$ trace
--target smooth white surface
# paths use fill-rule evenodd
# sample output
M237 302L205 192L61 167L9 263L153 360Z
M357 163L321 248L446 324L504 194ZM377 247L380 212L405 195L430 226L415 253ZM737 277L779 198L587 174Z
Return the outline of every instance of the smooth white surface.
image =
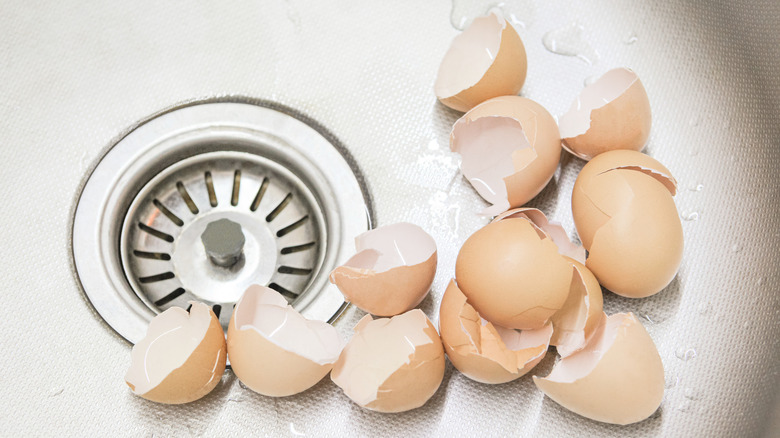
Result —
M439 62L457 31L450 25L450 2L233 2L38 2L5 1L0 19L0 143L4 162L0 179L3 299L6 311L0 319L0 342L3 346L0 407L5 435L243 436L247 435L378 436L566 436L582 431L599 436L759 436L773 409L780 358L780 278L777 261L780 257L780 146L780 81L778 77L780 5L776 2L709 2L537 1L533 14L506 8L526 21L526 28L517 27L528 54L528 77L522 93L556 114L564 113L587 77L627 64L639 74L650 97L655 122L646 151L666 165L681 184L675 200L683 220L686 248L680 273L671 286L650 299L631 300L604 293L606 312L635 311L660 349L668 383L661 411L646 421L626 427L599 424L574 415L543 396L527 375L505 385L481 385L448 367L441 388L423 408L402 414L384 415L358 409L327 379L302 394L280 399L262 397L242 388L231 372L205 399L183 406L159 406L132 395L122 380L130 360L130 347L101 323L80 293L69 263L69 222L80 183L99 154L126 129L149 114L193 98L241 95L277 100L318 120L348 146L367 178L379 225L405 221L421 224L437 241L439 268L431 293L420 306L436 324L439 301L452 275L461 242L489 220L476 215L487 205L457 170L457 157L448 147L449 130L459 114L438 105L432 89ZM532 203L573 234L569 193L582 162L564 153L562 170ZM584 36L602 57L595 65L545 51L541 35L576 20L584 26ZM337 324L346 339L362 313L352 307ZM550 352L532 374L546 375L557 355Z

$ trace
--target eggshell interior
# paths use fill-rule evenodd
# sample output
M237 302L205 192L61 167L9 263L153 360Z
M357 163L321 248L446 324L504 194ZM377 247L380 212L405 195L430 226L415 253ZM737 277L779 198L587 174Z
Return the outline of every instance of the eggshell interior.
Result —
M565 357L585 347L586 343L595 332L603 317L603 300L601 287L596 278L584 264L572 259L568 259L574 268L570 291L566 301L561 309L552 316L551 320L554 330L550 344L555 346L560 356Z
M272 396L283 396L295 394L311 387L327 374L340 354L342 342L335 328L324 322L307 320L290 306L278 292L263 286L254 285L249 287L236 306L228 330L228 352L233 370L239 379L251 389L262 394Z
M389 319L385 318L374 320L367 314L356 326L354 335L345 348L332 370L331 379L357 404L368 409L384 412L401 412L421 406L436 392L443 378L445 362L443 349L438 333L422 311L415 309Z
M592 84L586 86L571 106L568 112L560 117L559 126L563 145L568 151L581 158L588 160L599 154L610 150L623 149L640 151L648 140L651 124L651 111L648 97L641 82L632 70L625 68L618 68L609 71Z
M554 313L562 307L569 293L573 268L559 253L556 245L547 235L525 218L506 218L487 225L468 238L462 247L456 261L456 278L458 285L472 306L486 319L494 323L508 328L526 330L542 328Z
M404 312L414 307L422 301L429 291L435 275L437 264L436 244L432 237L421 228L413 224L399 223L380 227L362 234L356 238L357 253L331 273L330 281L337 285L346 299L369 313L381 316L393 316Z
M455 38L440 64L433 91L443 104L459 111L466 111L478 104L492 97L518 94L525 80L527 67L526 53L522 41L513 27L497 14L475 18L470 26Z
M216 317L207 305L193 302L190 312L178 307L172 307L154 318L150 323L146 336L133 347L131 354L132 363L125 377L125 381L134 393L146 399L162 403L173 404L185 403L196 400L204 396L216 386L220 379L226 365L226 351L224 333Z
M578 414L597 421L624 425L644 420L655 412L662 402L664 387L664 372L662 363L655 345L647 332L632 313L605 316L596 333L584 349L560 360L547 378L533 377L535 384L549 397L564 407Z
M557 125L551 115L539 103L517 96L503 96L486 101L469 111L454 124L450 137L451 150L462 155L461 171L481 196L493 205L482 211L482 215L496 215L510 208L523 205L539 193L553 176L560 158L561 146Z
M548 324L541 329L524 331L520 332L493 324L481 317L467 301L455 282L451 281L442 299L439 320L442 341L446 353L455 367L466 376L482 383L495 384L504 383L517 379L532 369L546 354L552 332L552 325Z

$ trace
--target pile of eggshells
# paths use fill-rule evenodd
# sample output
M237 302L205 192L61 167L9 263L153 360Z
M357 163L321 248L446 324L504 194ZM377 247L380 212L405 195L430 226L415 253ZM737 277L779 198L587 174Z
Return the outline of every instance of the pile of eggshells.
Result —
M134 347L126 382L137 395L161 403L184 403L198 399L214 389L229 359L235 375L249 388L265 396L287 396L307 390L327 375L357 405L380 412L401 412L421 406L436 392L444 376L445 356L466 377L487 384L508 383L526 374L543 359L551 345L560 357L547 377L532 377L537 387L560 405L582 416L607 423L631 424L654 414L663 398L664 372L659 354L647 331L632 313L607 315L603 311L602 287L627 298L647 297L661 291L675 276L683 254L682 228L673 199L677 183L665 167L640 151L648 140L651 121L649 99L635 72L625 68L613 69L584 89L558 123L539 103L517 96L526 78L527 63L524 45L515 30L499 15L479 17L455 39L442 61L434 91L443 104L465 113L454 125L450 137L451 149L462 156L461 172L490 205L482 214L496 217L466 240L457 256L455 277L444 292L439 313L439 332L417 306L428 293L436 273L437 255L435 240L417 225L402 223L379 227L356 238L356 254L332 272L330 277L348 301L370 314L356 324L352 338L346 344L332 325L303 318L278 292L258 285L249 288L234 308L226 339L214 313L205 304L193 303L190 312L174 307L152 319L146 337ZM557 169L563 148L588 162L578 175L572 194L572 215L582 246L571 242L566 231L535 208L519 208L541 192Z

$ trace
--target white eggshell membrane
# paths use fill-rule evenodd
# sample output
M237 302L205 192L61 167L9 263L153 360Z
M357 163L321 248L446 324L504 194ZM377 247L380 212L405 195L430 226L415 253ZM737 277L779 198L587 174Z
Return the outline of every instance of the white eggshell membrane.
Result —
M560 223L549 221L543 212L534 208L516 208L504 212L495 217L492 222L496 222L508 218L525 218L538 228L543 233L555 243L560 254L573 259L583 264L585 263L586 257L585 249L581 246L573 243L569 238L567 233Z
M495 14L490 14L486 16L475 18L470 26L454 39L440 66L434 88L435 95L441 98L454 96L478 83L485 74L497 56L501 43L502 30L507 26L503 18Z
M616 424L631 424L645 419L654 413L662 401L664 389L664 370L658 351L648 333L632 313L605 316L602 324L584 349L560 360L547 378L534 377L534 382L545 394L564 407L578 414L597 421Z
M285 298L277 292L264 286L254 285L248 288L234 310L234 324L239 331L252 330L282 349L310 360L320 365L332 364L337 360L342 348L342 342L336 329L331 325L321 321L308 320L290 306Z
M167 377L175 370L183 366L204 339L212 321L212 313L209 307L201 303L193 302L189 312L179 307L173 307L163 312L151 320L145 337L134 346L131 353L132 363L125 377L125 381L132 387L135 394L142 396L158 386ZM217 356L214 366L215 371L221 358L224 363L225 359L221 352L216 352ZM214 378L219 379L219 375Z
M626 68L618 68L609 71L593 83L585 87L566 113L559 118L559 127L561 138L572 138L586 133L590 127L592 111L602 107L621 96L638 78L635 72Z
M380 227L361 234L355 238L355 244L357 253L342 265L358 269L370 270L376 273L381 273L397 267L417 265L426 261L436 252L436 244L432 237L419 226L409 223L398 223Z
M330 376L333 382L341 388L347 396L360 406L385 412L398 412L421 406L431 397L441 383L444 371L444 354L439 336L423 312L417 308L403 314L389 318L374 319L368 314L355 325L355 334L344 349L340 359L334 366ZM380 407L372 403L381 402L380 398L384 396L392 397L396 391L401 393L402 406L386 405ZM392 377L404 372L404 377L398 386L381 389Z
M510 117L493 116L482 117L472 121L467 119L457 122L453 128L452 137L458 139L453 144L452 150L462 155L461 171L480 195L493 205L484 210L481 214L491 216L507 210L510 206L507 189L504 179L522 170L525 166L536 158L536 153L531 146L519 121ZM517 168L513 158L517 155L521 160L521 165Z

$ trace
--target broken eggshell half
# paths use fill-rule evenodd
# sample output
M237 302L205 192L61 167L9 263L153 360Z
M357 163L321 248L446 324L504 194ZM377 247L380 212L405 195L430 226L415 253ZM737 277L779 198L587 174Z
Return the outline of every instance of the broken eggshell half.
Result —
M499 384L515 380L525 374L540 362L547 352L553 328L550 322L540 329L521 331L501 327L483 319L479 314L467 301L466 297L458 287L453 279L446 290L441 302L439 321L441 337L445 352L455 367L470 379L486 384Z
M209 307L201 303L193 302L189 312L179 307L172 307L153 318L150 323L145 337L134 346L131 353L132 363L125 377L126 383L137 396L156 402L170 404L187 403L201 398L210 392L219 382L226 366L226 349L224 332L216 316Z
M421 310L415 309L391 318L372 319L370 315L364 316L354 328L355 332L331 371L331 378L353 402L364 408L381 412L402 412L422 406L439 388L444 375L445 361L441 340L435 328Z
M603 310L603 299L601 287L596 278L585 265L574 259L567 258L574 268L574 272L568 297L562 308L551 317L553 332L550 344L555 346L559 355L565 357L584 348L587 342L596 331L604 315Z
M252 285L246 291L235 307L228 329L227 341L228 353L233 371L242 383L254 391L264 395L277 397L296 394L313 386L328 374L339 355L343 344L335 328L325 322L307 320L288 304L285 298L275 291L264 286Z
M642 421L654 413L662 401L664 389L664 372L662 362L655 344L645 329L632 313L604 316L596 333L584 349L560 360L554 367L550 375L544 378L533 376L534 383L550 398L565 408L582 416L601 422L624 425Z
M559 253L559 248L547 234L525 217L510 217L489 224L472 234L463 245L456 260L456 280L460 289L481 316L495 324L512 329L531 330L543 328L552 316L563 306L568 296L574 267Z
M468 28L454 38L440 65L434 87L437 98L445 105L458 111L467 111L483 101L497 96L518 94L526 78L527 60L523 43L516 31L505 19L494 13L476 18Z
M559 127L564 149L585 160L589 160L601 153L612 150L622 149L639 151L643 149L649 137L652 117L649 100L645 89L635 72L627 68L617 68L609 71L593 83L585 87L566 113L559 118Z
M683 247L682 225L672 196L676 189L676 182L665 167L647 155L635 151L617 150L601 154L584 166L575 183L572 195L572 211L575 224L583 245L589 251L586 265L594 274L602 286L619 295L631 298L639 298L652 295L660 291L670 283L676 274L682 259Z
M461 155L461 171L480 195L493 205L484 210L481 214L491 216L496 215L512 207L519 207L540 193L554 175L560 159L561 145L557 124L551 115L540 105L532 100L517 96L502 96L485 101L462 116L454 125L450 135L450 148Z
M435 240L419 226L408 223L397 223L376 228L360 235L355 239L357 253L342 265L333 270L330 276L330 282L336 285L348 301L365 311L378 316L392 316L400 314L417 306L427 294L433 282L437 266L437 252Z

